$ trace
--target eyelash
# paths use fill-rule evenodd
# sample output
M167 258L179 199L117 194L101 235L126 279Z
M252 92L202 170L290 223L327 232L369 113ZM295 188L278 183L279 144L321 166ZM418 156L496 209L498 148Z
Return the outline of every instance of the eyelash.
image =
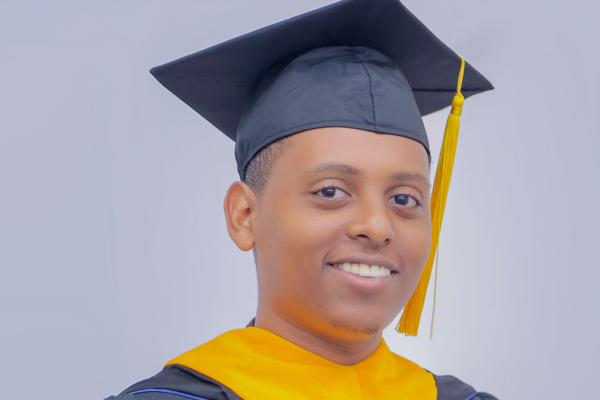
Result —
M332 184L321 188L320 189L313 192L311 193L313 194L327 200L333 200L336 198L328 198L318 194L325 190L330 189L334 189L339 190L343 192L347 195L350 196L346 192L337 185L336 184ZM390 199L392 199L398 196L405 196L409 197L415 201L416 203L416 207L421 207L423 203L421 199L419 197L409 194L397 194L393 196L392 195Z
M349 196L347 192L342 189L337 185L336 184L332 184L321 188L320 189L313 192L311 193L327 200L335 200L332 198L328 198L324 196L318 194L322 192L325 190L330 189L334 189L339 190L343 192L347 195Z
M398 196L405 196L410 198L414 200L416 204L414 207L421 207L423 202L422 201L421 199L416 196L408 194L398 194L393 196L389 199L391 200ZM393 204L396 204L391 201L389 201Z

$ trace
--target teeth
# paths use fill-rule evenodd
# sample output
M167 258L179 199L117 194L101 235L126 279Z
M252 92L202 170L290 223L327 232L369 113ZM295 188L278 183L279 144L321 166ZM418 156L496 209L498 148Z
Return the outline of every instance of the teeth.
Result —
M377 277L381 276L380 269L381 268L377 265L372 265L370 268L370 276L373 277Z
M390 275L391 271L387 268L383 266L377 265L372 265L370 266L366 264L352 263L346 262L342 264L334 264L335 268L343 269L343 270L360 276L367 277L384 277Z
M361 276L371 276L370 269L371 268L367 265L365 264L360 264L358 268L359 270L358 274Z

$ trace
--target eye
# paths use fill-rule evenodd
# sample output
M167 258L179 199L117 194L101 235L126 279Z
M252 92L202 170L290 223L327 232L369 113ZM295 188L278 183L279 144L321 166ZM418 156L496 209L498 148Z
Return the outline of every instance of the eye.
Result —
M420 205L420 201L419 201L413 197L405 194L401 194L393 197L392 197L391 201L395 204L405 207L414 207Z
M315 193L321 197L323 197L329 199L348 197L346 193L340 189L339 188L331 187L326 187Z

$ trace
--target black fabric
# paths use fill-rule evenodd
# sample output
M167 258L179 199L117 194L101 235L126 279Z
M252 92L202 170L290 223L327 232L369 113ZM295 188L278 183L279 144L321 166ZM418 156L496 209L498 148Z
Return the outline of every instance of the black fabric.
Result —
M394 61L378 51L366 47L334 46L314 49L266 73L253 99L242 117L237 130L236 159L242 179L248 164L258 152L267 145L287 136L310 129L329 127L346 127L409 137L421 143L429 151L429 145L422 119L411 88L402 72ZM454 67L457 73L460 63Z
M252 158L260 149L281 138L304 130L330 126L342 126L409 137L420 142L428 149L427 139L420 117L450 105L455 92L460 58L438 39L397 0L344 0L331 5L256 31L153 69L152 74L169 90L236 142L236 156L240 177L244 179L245 169ZM489 81L467 64L463 85L463 94L467 97L493 88Z
M112 396L104 400L189 400L189 398L186 398L179 395L166 393L162 393L156 392L158 393L142 393L134 395L130 394L123 394L116 397Z
M448 375L440 376L434 375L438 392L437 396L437 400L466 400L476 392L477 396L471 398L471 400L498 400L493 396L486 393L477 393L473 387L466 384L453 376Z
M167 389L180 392L207 399L214 400L242 400L231 389L205 375L186 367L179 365L168 365L160 372L154 376L133 385L127 389L120 395L114 399L119 400L181 400L181 397L165 393L142 393L131 396L131 393L142 390L149 389Z

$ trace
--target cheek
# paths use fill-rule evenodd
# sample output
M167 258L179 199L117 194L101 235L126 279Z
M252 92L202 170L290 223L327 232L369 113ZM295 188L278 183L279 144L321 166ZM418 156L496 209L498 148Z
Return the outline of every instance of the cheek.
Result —
M295 206L289 203L282 202L269 210L269 217L257 225L256 247L258 251L261 267L267 275L266 279L276 281L276 285L282 292L304 290L314 291L317 286L323 270L323 260L328 250L343 231L343 224L325 213L319 213L301 206Z
M331 245L339 238L340 232L343 232L343 224L331 216L324 213L316 213L312 210L307 210L300 207L285 213L286 217L280 221L280 226L282 237L286 237L284 241L280 241L282 256L286 258L287 264L301 270L310 270L305 272L310 273L315 272L320 274L322 271L324 257Z
M431 225L429 219L411 222L410 226L405 226L401 231L399 243L401 247L402 257L405 263L405 273L409 281L416 287L417 284L429 255L431 244Z

